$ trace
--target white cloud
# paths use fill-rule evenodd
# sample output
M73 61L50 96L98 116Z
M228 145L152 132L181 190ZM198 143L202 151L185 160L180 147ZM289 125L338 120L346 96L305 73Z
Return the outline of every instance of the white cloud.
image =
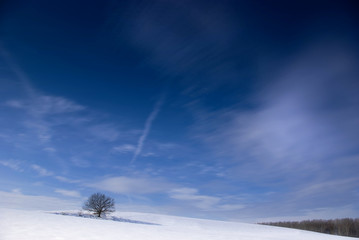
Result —
M143 146L146 139L150 131L153 122L157 116L164 101L164 96L162 96L157 102L153 110L147 119L145 123L145 127L142 134L139 139L138 142L134 155L131 161L131 163L135 162L138 156L142 151Z
M24 121L24 125L30 130L30 133L34 132L34 133L40 141L42 143L48 143L52 138L53 133L51 129L50 124L40 119L32 119Z
M52 153L56 152L56 149L52 147L47 147L42 149L47 152Z
M46 169L38 165L34 164L30 166L32 167L31 168L37 172L39 172L37 173L41 176L50 176L54 174L50 171L49 171Z
M198 190L193 188L177 188L175 189L174 189L169 192L169 196L174 199L180 200L187 201L191 203L191 205L195 206L203 210L214 210L216 206L221 200L220 198L216 197L209 196L203 195L198 194Z
M100 181L86 184L86 186L101 190L124 194L147 194L166 191L173 185L161 179L153 178L134 178L126 177L120 176L122 177L114 177L106 178Z
M89 132L94 136L102 140L103 140L111 142L115 141L118 137L119 136L119 132L116 127L110 124L97 124L99 125L94 125L89 128Z
M78 183L81 181L79 180L74 180L61 176L55 176L55 180L56 179L62 182L71 183Z
M17 99L11 99L5 102L6 106L23 110L23 123L27 128L29 130L28 135L35 134L38 139L42 143L46 143L51 140L55 131L52 127L57 122L61 122L62 125L65 118L59 117L55 119L49 119L48 116L55 114L68 114L78 112L87 108L63 97L44 95L31 86L31 82L26 75L16 63L9 53L5 58L10 67L17 77L16 80L20 82L19 93L23 90L25 94L21 100ZM8 51L0 49L0 53Z
M55 192L58 193L59 193L65 196L78 198L82 196L81 195L78 191L74 191L62 189L56 189Z
M6 192L0 191L0 206L6 208L24 209L31 210L43 210L47 211L54 210L68 210L79 209L81 203L77 201L69 201L57 198L45 196L24 195L20 191Z
M196 126L199 131L198 137L210 145L217 157L224 157L233 163L238 163L238 167L230 169L233 174L229 177L250 179L254 181L259 181L282 178L294 179L301 179L305 175L314 177L320 171L330 177L333 170L330 164L334 162L333 157L342 157L352 154L358 149L359 136L358 119L359 95L354 91L357 87L352 78L358 70L350 64L344 64L340 62L349 62L344 58L335 58L336 53L329 57L306 55L290 66L283 66L284 71L280 73L278 79L270 79L273 83L260 91L260 95L252 97L255 108L245 109L241 106L235 107L214 112L209 112L198 110L198 122ZM338 167L338 173L345 173L351 170L343 164ZM358 162L352 161L351 166L358 168ZM329 55L333 54L328 50Z
M246 207L246 205L244 204L224 204L219 206L218 205L218 210L229 211L233 211L242 209Z
M16 100L9 100L5 102L5 105L9 107L18 108L23 108L24 106L22 101Z
M157 146L159 150L167 150L177 148L179 147L179 145L174 143L157 143Z
M144 153L140 156L145 157L151 157L156 156L156 154L152 152L147 152L149 153Z
M185 199L189 197L187 196L191 196L188 198L192 198L192 196L197 194L198 192L198 190L193 188L178 188L176 189L172 189L170 193L172 198L181 199Z
M91 163L88 161L80 157L71 157L71 161L75 166L79 167L86 168L91 166Z
M35 116L42 116L50 114L58 114L75 112L80 111L85 109L85 107L75 103L63 97L51 96L40 95L35 93L34 89L31 88L32 94L28 100L9 100L5 102L5 105L9 107L25 109L29 113Z
M20 194L21 193L21 189L17 188L16 189L12 189L11 193L12 191L12 193L16 193Z
M290 201L296 203L300 203L309 205L313 202L317 202L324 201L321 199L325 199L325 205L323 202L320 207L326 207L330 206L334 203L339 199L344 199L340 202L346 203L345 202L349 203L356 200L358 193L355 192L358 187L359 177L352 177L352 178L340 179L320 181L313 181L309 183L306 182L297 188L294 188L292 193L288 197Z
M80 111L85 109L85 107L75 103L69 100L62 97L52 96L47 96L41 95L35 97L32 102L29 103L28 108L31 114L36 115L56 114L67 113L75 112Z
M3 165L4 166L12 169L19 172L22 172L23 170L20 165L20 161L16 160L9 159L11 160L0 160L0 165Z
M115 147L114 146L112 150L115 152L124 153L128 153L133 152L137 149L136 148L134 145L128 144L122 144L124 145L120 145Z

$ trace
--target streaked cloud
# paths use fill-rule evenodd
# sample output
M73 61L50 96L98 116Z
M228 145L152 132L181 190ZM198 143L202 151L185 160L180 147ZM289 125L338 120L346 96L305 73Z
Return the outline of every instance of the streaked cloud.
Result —
M29 112L31 114L35 116L40 116L54 114L59 114L75 112L80 111L85 109L85 107L77 104L65 98L61 97L53 96L37 95L31 99L25 106L25 107Z
M47 148L43 148L43 150L49 153L53 153L56 152L56 149L52 147L45 147Z
M17 160L9 159L11 160L0 160L0 165L10 168L13 170L20 172L23 172L24 171L21 165L21 162Z
M265 88L257 95L252 98L256 104L255 108L245 110L237 106L213 112L199 112L198 122L196 126L199 138L210 145L216 155L229 157L230 161L238 163L238 168L232 169L232 176L238 175L255 181L264 177L273 179L284 178L296 175L298 181L303 180L301 176L314 176L318 171L326 172L328 164L334 164L335 160L332 156L350 157L351 153L355 154L359 140L359 131L354 126L359 118L359 112L355 110L359 102L358 95L353 92L353 77L357 71L351 64L345 65L336 63L340 61L347 62L345 53L342 60L337 59L338 55L327 50L328 55L326 59L310 50L298 57L297 61L286 66L278 73L278 79L273 80L273 85ZM338 101L338 105L334 108L327 105L332 101ZM340 83L333 80L332 76L342 76ZM347 168L343 164L340 168ZM263 176L258 178L258 174Z
M81 195L78 191L70 190L60 189L56 189L55 192L60 194L64 196L77 198L81 197Z
M66 177L60 176L55 176L54 178L62 182L69 183L77 183L81 182L80 180L76 180L70 179Z
M53 172L49 171L46 169L36 164L32 164L34 165L31 165L31 168L37 172L40 176L52 176L53 174Z
M75 112L80 111L85 109L85 107L75 103L67 99L62 97L52 96L47 96L39 94L34 94L26 100L9 100L5 102L5 105L9 107L17 108L26 110L29 114L36 116L41 116L53 114L59 114ZM36 92L33 88L31 92Z
M144 153L140 156L145 157L151 157L156 156L156 154L152 152L146 152L148 153Z
M113 152L124 153L130 153L135 151L136 149L137 148L133 145L129 144L124 144L122 145L116 146L112 148Z
M81 157L73 156L75 157L71 157L70 160L72 164L78 167L85 168L87 168L91 166L91 162L87 160L82 157Z
M10 107L17 108L23 108L24 106L22 102L18 100L9 100L5 102L5 105Z
M173 184L170 183L162 179L157 178L153 178L129 177L122 176L120 177L113 177L105 178L99 181L95 181L92 183L87 183L86 186L101 190L117 193L124 194L146 194L162 192L166 192Z
M46 196L36 195L26 195L19 192L8 192L0 191L0 204L2 207L9 208L21 209L32 210L43 210L47 211L56 210L68 210L79 209L81 206L81 202L77 201L71 201L65 200L58 198Z
M218 210L227 211L234 211L242 209L246 207L246 205L244 204L224 204L219 206L218 205Z
M41 142L39 143L46 144L47 144L51 141L53 136L53 132L51 128L50 124L42 119L27 119L21 124L26 127L29 133L35 138Z
M169 196L174 199L191 202L190 203L193 205L201 209L206 210L213 210L215 207L221 200L220 198L216 197L209 196L203 195L198 194L198 190L193 188L175 188L177 189L173 189L169 192Z
M153 110L150 114L145 123L145 127L142 134L139 139L138 142L137 146L132 159L130 163L134 163L139 154L141 154L144 143L151 129L153 121L154 121L158 114L164 102L164 94L156 103Z
M100 124L92 125L89 129L90 134L95 137L99 138L99 139L111 142L116 141L120 134L118 130L114 125L105 123L106 124Z

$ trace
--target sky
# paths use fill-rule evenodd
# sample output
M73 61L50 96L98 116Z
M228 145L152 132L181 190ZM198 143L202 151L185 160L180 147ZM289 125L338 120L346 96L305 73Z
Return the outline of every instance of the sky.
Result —
M45 210L80 209L87 196L99 191L114 198L118 211L136 211L225 220L251 222L359 217L359 31L359 20L355 1L157 1L2 1L0 8L0 207Z

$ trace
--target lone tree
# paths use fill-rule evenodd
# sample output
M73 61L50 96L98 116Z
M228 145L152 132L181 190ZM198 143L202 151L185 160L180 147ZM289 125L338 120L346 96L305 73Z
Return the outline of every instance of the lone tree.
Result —
M114 212L115 210L114 203L115 205L114 199L107 196L103 194L99 193L94 193L96 194L92 194L84 204L83 207L84 210L87 210L92 212L98 216L99 217L101 217L101 214L106 213Z

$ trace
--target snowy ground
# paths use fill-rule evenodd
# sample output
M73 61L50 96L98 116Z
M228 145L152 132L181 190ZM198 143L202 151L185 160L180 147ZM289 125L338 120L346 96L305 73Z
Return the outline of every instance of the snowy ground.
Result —
M113 214L111 220L105 220L57 214L46 212L2 209L0 216L0 240L58 240L62 239L71 240L101 240L105 239L134 240L200 240L272 240L312 240L357 239L355 238L342 237L311 232L261 225L241 223L206 220L162 215L143 213L137 213L119 212Z

